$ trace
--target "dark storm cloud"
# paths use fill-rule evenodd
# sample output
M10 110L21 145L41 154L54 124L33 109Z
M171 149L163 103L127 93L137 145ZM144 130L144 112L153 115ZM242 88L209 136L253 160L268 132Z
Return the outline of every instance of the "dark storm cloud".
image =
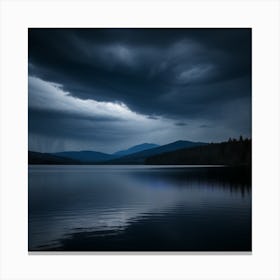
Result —
M201 128L211 128L211 126L204 124L199 126Z
M158 115L180 115L191 116L195 111L197 115L209 115L208 104L212 102L227 102L239 96L250 96L251 90L251 42L250 29L29 29L29 52L30 74L37 76L45 80L62 84L65 90L70 92L74 96L85 99L91 98L95 100L106 101L113 101L117 100L123 102L132 109L141 113ZM184 106L176 105L176 100L180 101ZM174 98L175 102L169 103Z
M29 91L29 145L31 149L42 151L52 151L89 149L113 152L141 142L152 142L163 144L181 139L204 141L214 141L242 135L250 136L251 130L251 29L245 29L80 29L35 29L31 28L28 35Z
M187 123L181 122L176 122L175 125L178 126L187 126Z
M158 120L159 118L159 117L152 115L147 116L148 119L154 120Z

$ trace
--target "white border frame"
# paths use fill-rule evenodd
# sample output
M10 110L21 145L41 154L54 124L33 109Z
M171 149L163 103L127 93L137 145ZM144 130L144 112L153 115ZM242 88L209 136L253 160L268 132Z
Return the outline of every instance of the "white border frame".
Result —
M0 279L123 279L213 279L217 280L236 279L280 279L279 224L280 220L279 181L279 104L279 49L279 16L280 6L277 0L216 1L212 0L186 1L118 1L52 1L0 0L0 37L1 47L0 51L1 75L0 85L1 89L0 109L1 148L0 231ZM130 255L76 255L29 255L27 247L27 33L28 27L253 27L253 33L253 250L252 255L146 255L142 254Z

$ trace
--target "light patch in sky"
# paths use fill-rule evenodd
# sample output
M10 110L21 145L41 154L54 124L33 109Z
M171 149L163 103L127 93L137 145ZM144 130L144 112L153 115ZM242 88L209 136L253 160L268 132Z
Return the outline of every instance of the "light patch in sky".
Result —
M38 109L53 110L66 112L83 116L83 115L94 118L95 117L107 119L123 120L144 121L148 118L143 115L138 114L130 110L124 103L120 102L99 102L91 99L85 100L81 99L71 96L69 92L63 91L63 86L58 84L47 82L36 77L29 77L29 107Z
M191 67L182 71L177 77L177 80L181 83L186 83L194 81L196 81L209 75L212 70L213 70L213 66L211 65L198 65Z
M112 45L114 46L110 46L104 49L106 55L109 55L109 58L113 58L119 62L120 63L126 64L128 65L132 65L134 60L133 54L130 49L123 45Z

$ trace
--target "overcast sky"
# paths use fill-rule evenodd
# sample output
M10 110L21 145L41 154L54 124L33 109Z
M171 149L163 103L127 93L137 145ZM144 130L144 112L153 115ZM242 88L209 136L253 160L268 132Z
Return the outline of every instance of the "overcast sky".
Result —
M178 140L185 140L211 142L226 140L230 137L251 136L251 29L94 29L33 29L29 30L28 64L29 72L28 88L29 136L29 150L44 152L50 152L70 150L95 150L109 153L145 142L160 144L165 144Z

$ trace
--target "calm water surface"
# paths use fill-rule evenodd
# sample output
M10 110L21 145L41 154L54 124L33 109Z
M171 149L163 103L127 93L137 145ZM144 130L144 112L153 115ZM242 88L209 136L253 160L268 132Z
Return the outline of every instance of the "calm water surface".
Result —
M29 165L29 251L36 251L251 251L251 176L249 170L223 167L158 166L72 166Z

